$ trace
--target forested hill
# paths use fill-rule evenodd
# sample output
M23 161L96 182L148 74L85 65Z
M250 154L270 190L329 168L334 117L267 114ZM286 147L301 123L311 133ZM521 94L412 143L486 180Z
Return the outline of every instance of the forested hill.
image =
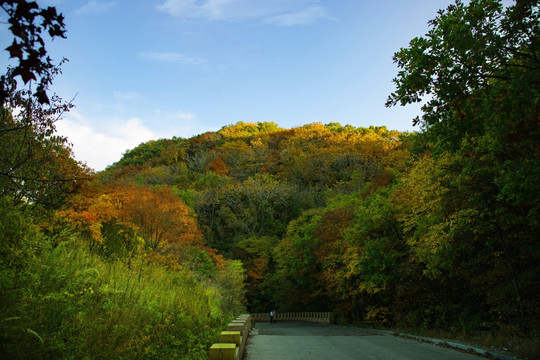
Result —
M282 129L273 123L238 123L214 132L210 132L188 139L173 138L147 142L125 153L121 160L107 169L101 176L107 181L111 179L151 187L167 186L192 208L203 230L207 244L232 257L239 251L237 244L252 237L272 237L278 239L284 238L288 224L309 209L326 207L328 200L339 194L349 194L360 190L367 194L379 187L389 185L395 177L405 169L409 154L407 148L411 144L405 140L412 135L389 131L385 127L355 128L351 126L312 124L290 129Z
M304 311L333 310L343 322L363 321L375 325L422 327L476 332L496 328L526 337L537 331L538 287L538 217L530 198L505 197L503 181L510 181L509 174L501 176L501 168L510 164L494 162L479 140L469 142L459 151L445 151L433 145L426 134L399 133L382 127L358 128L336 124L312 124L290 129L281 129L273 123L239 123L189 139L158 140L142 144L126 153L123 158L100 175L104 183L132 184L153 189L168 189L179 196L190 209L202 231L206 246L214 248L227 257L241 260L247 272L248 310L261 312L275 306L279 311Z

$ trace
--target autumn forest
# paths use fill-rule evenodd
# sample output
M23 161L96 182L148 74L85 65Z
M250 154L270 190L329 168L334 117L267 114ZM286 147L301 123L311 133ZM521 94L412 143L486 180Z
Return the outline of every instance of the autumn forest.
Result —
M0 357L5 358L203 358L225 324L241 312L292 311L333 311L338 323L446 336L500 349L506 348L525 358L540 356L540 239L540 136L539 105L540 60L539 2L523 1L506 9L496 0L473 0L467 6L458 1L433 17L430 32L393 55L399 70L394 81L396 91L388 96L387 107L423 101L422 116L414 120L420 131L412 133L394 131L383 127L360 128L335 122L310 124L285 130L273 122L237 123L187 139L173 136L140 144L102 172L95 173L73 159L67 140L54 134L55 119L72 106L41 91L17 90L12 80L19 75L25 81L45 68L11 69L3 76L0 145ZM30 47L13 46L10 55L21 58ZM14 1L1 1L4 10L14 9ZM36 16L53 19L56 14L43 12Z

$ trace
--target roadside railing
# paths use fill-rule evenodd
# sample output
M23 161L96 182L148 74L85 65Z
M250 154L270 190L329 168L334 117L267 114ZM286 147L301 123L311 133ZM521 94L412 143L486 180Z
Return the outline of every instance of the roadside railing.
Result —
M277 312L275 316L276 321L306 321L323 323L334 324L334 316L332 312L285 312L281 313ZM270 317L269 313L252 313L251 315L254 321L270 321Z
M241 360L243 356L244 351L248 336L254 322L253 317L248 314L243 314L228 324L226 331L222 331L220 335L220 342L212 345L210 349L209 358L211 360Z
M245 314L241 315L230 323L225 331L221 331L219 343L212 344L210 349L209 360L242 360L243 355L249 333L256 321L270 321L270 317L269 313L254 313L252 314ZM332 312L284 312L275 314L275 321L305 321L334 324L334 316Z

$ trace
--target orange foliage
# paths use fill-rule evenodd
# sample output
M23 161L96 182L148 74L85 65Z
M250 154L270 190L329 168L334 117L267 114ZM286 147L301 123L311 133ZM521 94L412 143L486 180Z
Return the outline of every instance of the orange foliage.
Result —
M354 209L351 207L347 207L343 208L338 208L331 210L325 212L315 233L316 237L324 241L324 243L329 243L334 242L342 237L342 232L350 223L354 216Z
M208 168L214 172L215 174L224 176L228 174L229 170L221 157L217 157L215 160L208 164Z
M327 211L323 214L315 233L316 237L322 240L321 244L315 249L315 255L318 262L325 264L321 272L315 275L319 285L328 291L332 291L338 285L339 281L335 276L339 276L336 270L339 266L341 255L347 250L342 241L343 235L343 230L347 228L355 217L354 207L346 207L344 208L338 208Z
M217 251L218 250L204 246L200 248L208 253L212 260L213 260L215 267L219 270L225 270L227 263L226 259L221 255L217 253Z
M247 273L248 277L254 280L262 280L264 275L268 270L268 259L262 258L257 258L253 260L253 264L252 266Z
M143 186L111 183L100 191L92 191L81 194L72 200L72 206L62 213L70 221L87 230L95 241L102 242L100 230L101 224L113 219L122 224L136 230L139 235L143 237L148 247L157 250L162 250L166 247L173 247L180 244L202 247L204 243L202 233L199 228L189 209L177 195L173 194L168 187L153 189Z
M214 132L207 132L195 137L189 139L192 143L199 144L211 144L215 143L221 139L223 137L219 134Z

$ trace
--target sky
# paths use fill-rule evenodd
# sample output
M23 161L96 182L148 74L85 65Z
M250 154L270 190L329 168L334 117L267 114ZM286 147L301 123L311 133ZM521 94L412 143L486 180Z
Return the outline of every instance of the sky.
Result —
M418 106L385 108L387 96L396 89L391 81L399 72L392 55L415 37L422 36L429 30L428 21L436 16L437 10L448 7L452 0L127 0L37 0L41 6L54 6L66 17L67 39L56 39L46 47L52 58L58 62L64 57L70 60L62 66L63 73L56 78L51 89L65 100L73 100L75 108L56 124L58 133L68 137L76 159L99 171L119 160L124 152L147 140L176 137L187 138L239 122L274 122L285 129L315 122L348 124L358 127L381 126L402 131L415 131L411 120L421 112ZM0 28L1 46L5 48L11 40L5 26Z

